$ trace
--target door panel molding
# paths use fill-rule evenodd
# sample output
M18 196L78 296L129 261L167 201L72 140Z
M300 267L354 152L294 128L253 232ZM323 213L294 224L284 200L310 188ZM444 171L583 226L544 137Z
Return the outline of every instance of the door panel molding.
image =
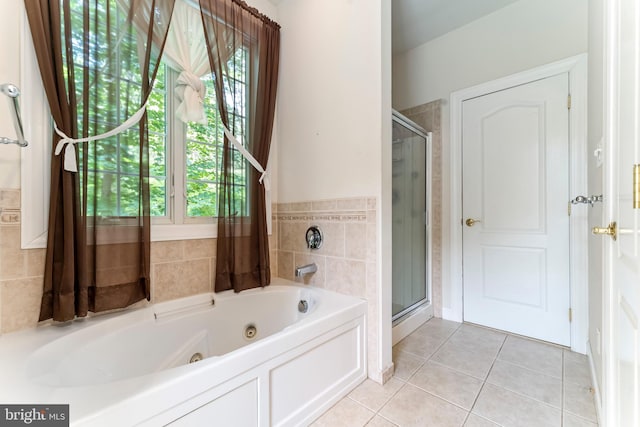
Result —
M582 54L559 61L452 93L450 99L451 116L450 131L449 164L443 163L443 195L449 194L449 215L443 215L443 231L449 234L450 250L443 253L443 283L450 284L449 299L445 290L443 301L443 318L461 322L463 317L462 246L462 107L463 101L568 72L571 98L571 108L569 112L570 178L570 197L587 193L587 126L586 122L587 112L587 54ZM573 312L573 320L571 324L571 349L580 353L586 353L588 336L588 259L587 246L588 238L587 205L584 209L576 208L572 210L570 221L570 245L571 261L570 272L571 304ZM445 207L448 200L444 200Z
M498 232L532 234L546 233L545 213L546 209L546 141L544 137L546 133L546 125L544 121L546 111L543 103L533 102L528 103L518 102L505 107L501 107L487 113L479 118L481 130L480 148L482 165L481 188L484 195L480 203L483 221L483 231L488 232ZM506 171L506 175L516 172L543 178L530 180L540 185L523 192L521 188L513 188L508 197L496 194L496 200L492 200L494 193L490 190L503 181L502 173L496 177L495 171ZM535 120L523 127L521 122L508 130L519 136L513 138L510 144L490 144L503 138L489 138L495 125L503 126L505 121L514 123L519 110L527 109L535 112ZM536 157L529 157L530 162L503 162L502 159L515 157L520 152L524 152L528 147L532 147ZM535 211L538 215L536 224L531 223L529 227L519 227L522 218L527 217L529 213ZM507 198L510 199L509 206L499 203ZM537 203L535 209L530 205L533 200ZM512 117L504 117L499 113L507 113ZM532 136L528 138L519 137L523 134ZM514 218L520 218L517 222L513 223ZM536 139L537 145L530 144ZM503 214L509 211L509 215Z

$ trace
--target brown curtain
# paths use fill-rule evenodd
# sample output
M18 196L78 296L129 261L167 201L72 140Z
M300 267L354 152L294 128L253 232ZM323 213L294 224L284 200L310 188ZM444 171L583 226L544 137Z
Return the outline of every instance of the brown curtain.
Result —
M266 168L269 154L274 117L279 58L280 26L240 0L200 0L200 5L209 57L216 92L217 106L223 123L247 149L262 167ZM215 288L216 292L232 289L236 292L255 287L265 286L270 283L269 253L266 212L265 189L260 180L262 174L247 162L225 136L221 155L218 198L218 228Z
M134 127L115 136L92 143L80 143L75 145L78 173L64 170L64 156L74 156L73 150L52 156L48 243L40 320L51 319L65 321L94 312L124 307L150 296L149 280L150 262L149 154L147 113ZM55 125L70 138L80 138L102 134L118 126L138 110L152 91L175 0L24 0L43 83ZM60 139L54 132L52 152Z

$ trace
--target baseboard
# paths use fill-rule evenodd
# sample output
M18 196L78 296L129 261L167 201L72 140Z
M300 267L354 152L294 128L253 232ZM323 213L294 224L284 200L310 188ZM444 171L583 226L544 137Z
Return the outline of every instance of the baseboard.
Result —
M593 359L590 342L587 342L587 356L588 358L591 377L591 380L595 394L595 398L594 402L597 416L598 425L602 426L602 402L599 383L597 380L597 374L595 369L595 365Z
M442 319L457 322L461 322L463 321L461 313L456 312L454 309L443 307L442 310Z
M393 376L395 370L395 366L392 362L382 373L382 383L383 385L390 380Z

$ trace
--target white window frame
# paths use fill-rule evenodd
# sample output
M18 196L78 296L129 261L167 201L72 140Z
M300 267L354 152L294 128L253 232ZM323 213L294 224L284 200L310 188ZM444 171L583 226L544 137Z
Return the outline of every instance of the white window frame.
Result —
M21 150L21 245L22 249L46 248L47 239L50 184L50 161L52 130L50 114L48 103L40 75L29 27L26 11L22 5L23 11L20 40L20 82L19 86L21 91L20 101L22 116L25 124L24 129L25 138L30 144Z
M186 159L185 155L186 139L185 124L174 115L166 116L167 138L166 166L167 178L167 215L163 217L152 217L151 241L187 240L192 239L213 238L217 237L217 218L208 218L195 221L186 216L186 203L184 203L186 196ZM175 81L179 73L164 64L167 68L165 72L166 79L165 84L167 94L172 93ZM165 107L166 111L175 111L174 96L167 96Z

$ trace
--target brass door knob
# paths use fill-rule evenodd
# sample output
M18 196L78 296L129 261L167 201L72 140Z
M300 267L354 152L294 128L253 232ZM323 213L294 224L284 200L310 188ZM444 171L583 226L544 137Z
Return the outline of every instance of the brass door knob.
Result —
M592 234L597 235L607 235L611 236L614 241L617 239L617 223L614 221L609 224L608 227L593 227L592 232Z
M473 225L476 223L480 223L481 221L476 219L468 218L465 222L465 224L469 227L475 226Z

